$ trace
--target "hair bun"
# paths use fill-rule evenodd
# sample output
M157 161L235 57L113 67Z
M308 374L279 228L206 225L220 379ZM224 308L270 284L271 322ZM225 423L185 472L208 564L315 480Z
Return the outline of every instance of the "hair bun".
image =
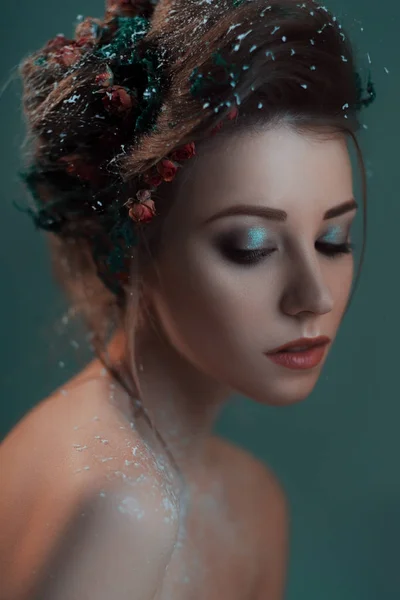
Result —
M106 0L106 16L115 17L128 17L141 16L147 18L147 19L151 17L158 0Z

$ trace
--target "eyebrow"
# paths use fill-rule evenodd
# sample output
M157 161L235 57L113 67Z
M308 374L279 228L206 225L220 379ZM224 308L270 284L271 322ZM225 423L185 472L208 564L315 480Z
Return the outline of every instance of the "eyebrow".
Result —
M285 222L289 216L284 210L258 206L238 204L227 208L214 215L207 219L205 223L209 223L221 217L242 214L253 215L260 216L273 221ZM354 198L349 200L327 210L324 215L323 220L328 220L337 217L353 210L358 209L358 205Z

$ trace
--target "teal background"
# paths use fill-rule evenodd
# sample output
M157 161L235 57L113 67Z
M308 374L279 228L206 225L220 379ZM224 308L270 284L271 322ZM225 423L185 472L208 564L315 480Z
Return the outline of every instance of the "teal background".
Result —
M398 195L399 173L398 163L400 132L398 113L400 51L398 45L400 5L396 0L339 0L326 3L351 35L358 50L360 64L368 67L368 52L378 95L376 102L361 115L367 127L360 136L368 171L369 196L367 249L362 279L315 391L304 403L285 408L259 406L242 397L235 397L218 424L218 430L268 463L276 472L286 490L291 510L291 542L286 600L389 600L400 599L400 494L399 377L400 291L398 257L400 206ZM12 201L25 198L17 176L20 148L24 135L20 107L20 83L15 79L15 68L22 56L37 48L60 31L70 36L75 18L85 9L84 15L101 16L104 8L101 0L59 2L22 0L2 5L0 69L0 161L2 199L0 225L0 307L1 341L0 380L2 437L32 407L70 377L89 356L83 343L80 356L74 346L83 338L79 330L63 326L65 303L51 279L45 239L35 231L30 219L13 208Z

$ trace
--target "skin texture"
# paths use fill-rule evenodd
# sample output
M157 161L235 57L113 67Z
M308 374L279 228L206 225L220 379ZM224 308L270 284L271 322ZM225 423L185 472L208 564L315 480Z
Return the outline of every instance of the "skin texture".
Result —
M147 407L157 427L172 447L177 461L184 469L201 456L203 443L209 434L217 414L231 392L238 392L262 404L284 406L304 400L315 387L328 354L316 368L304 371L290 370L272 363L264 353L298 338L325 335L334 340L348 301L355 263L352 254L342 254L333 259L322 252L321 242L345 243L357 210L327 221L322 220L326 211L353 198L352 171L346 141L339 137L330 140L298 134L283 125L254 135L247 133L217 144L200 156L186 180L167 218L161 252L145 295L149 312L154 315L157 332L146 332L142 341L139 332L137 344L137 358L141 365L140 380ZM249 241L251 229L266 237L256 247L274 250L257 264L239 265L226 258L221 249L221 236L230 236L230 246L244 249ZM253 215L236 215L205 222L221 211L238 203L280 209L288 213L287 222L277 222Z
M283 600L288 554L288 515L286 495L272 471L246 452L211 434L214 423L231 392L238 392L264 405L285 406L305 399L314 388L327 357L316 368L298 372L273 364L263 353L299 337L329 336L333 342L345 310L353 277L353 256L345 253L331 259L324 252L320 242L347 243L355 210L328 221L323 219L326 211L353 198L352 168L345 139L299 134L287 127L281 126L255 134L245 133L214 142L195 159L165 220L161 251L147 275L141 302L151 319L136 332L135 345L144 408L166 442L174 460L170 460L156 435L143 421L133 422L129 397L102 370L96 361L74 380L28 415L6 439L0 453L8 491L0 501L0 516L6 532L0 551L3 570L9 572L7 598L20 598L32 584L32 572L42 570L60 539L66 539L60 566L54 567L56 581L48 597L64 599L62 582L77 556L91 568L81 569L76 584L81 591L119 589L120 598L131 597L133 588L143 590L134 600L187 600L214 599ZM245 249L250 239L261 247L274 251L255 264L238 265L223 254L221 238L228 236L230 246ZM288 216L284 223L248 214L212 219L218 212L237 204L284 210ZM82 501L95 516L70 546L65 531L77 527L74 515ZM100 540L108 540L114 531L113 544L121 570L113 583L113 570L108 574ZM120 331L109 348L112 358L124 358L124 342L133 332ZM152 544L146 547L147 562L141 552L141 532L152 531ZM124 568L126 556L135 557L135 572ZM34 474L25 467L27 451L35 467ZM98 498L107 498L106 509ZM129 578L141 576L140 584Z

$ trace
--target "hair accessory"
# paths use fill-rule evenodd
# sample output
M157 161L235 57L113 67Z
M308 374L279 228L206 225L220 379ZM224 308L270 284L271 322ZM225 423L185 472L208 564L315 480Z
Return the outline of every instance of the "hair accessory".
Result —
M151 220L156 213L155 208L154 202L151 198L151 190L141 190L137 192L137 198L139 202L135 202L131 197L125 205L129 210L128 214L131 219L136 222L147 222Z
M150 186L150 189L141 189L136 193L138 204L137 206L132 198L126 204L129 209L129 217L136 222L149 222L156 214L154 202L151 198L151 193L156 190L158 186L165 182L170 182L174 180L179 168L182 167L182 163L196 155L196 150L195 143L191 142L174 150L164 158L154 167L142 176L143 181ZM239 111L237 107L234 107L227 116L227 120L234 120L238 115ZM217 133L224 126L221 120L211 131L211 135Z
M171 151L148 170L140 174L134 196L130 186L126 186L117 172L114 182L110 183L112 162L106 158L112 153L116 155L128 145L155 131L167 86L165 59L160 49L140 43L150 29L150 18L158 0L107 0L104 20L88 17L81 20L76 27L74 40L60 34L49 40L35 60L35 65L45 69L50 66L61 72L55 78L63 79L82 67L90 78L92 64L96 66L93 77L91 93L98 110L94 139L103 162L96 162L88 147L77 147L73 140L55 149L56 155L48 164L45 157L37 158L27 171L19 174L32 194L35 208L24 210L32 216L36 227L64 236L90 235L99 275L111 290L117 293L119 285L127 280L127 267L130 259L127 250L137 244L137 228L131 224L148 224L157 214L153 194L161 184L173 181L182 165L196 155L196 143L190 142ZM219 84L236 88L244 65L227 62L217 50L212 56L214 67L210 73L201 73L199 68L194 68L189 77L191 95L204 101L204 108L213 102L215 89ZM370 105L377 97L369 72L365 98L360 74L354 73L358 98L356 110ZM232 106L225 119L235 121L239 114L237 93L233 92L236 102L217 105L215 111ZM224 125L221 119L211 131L211 135L218 133ZM233 7L238 7L246 0L232 0ZM109 203L110 193L114 194L115 202ZM103 193L107 200L102 203Z

